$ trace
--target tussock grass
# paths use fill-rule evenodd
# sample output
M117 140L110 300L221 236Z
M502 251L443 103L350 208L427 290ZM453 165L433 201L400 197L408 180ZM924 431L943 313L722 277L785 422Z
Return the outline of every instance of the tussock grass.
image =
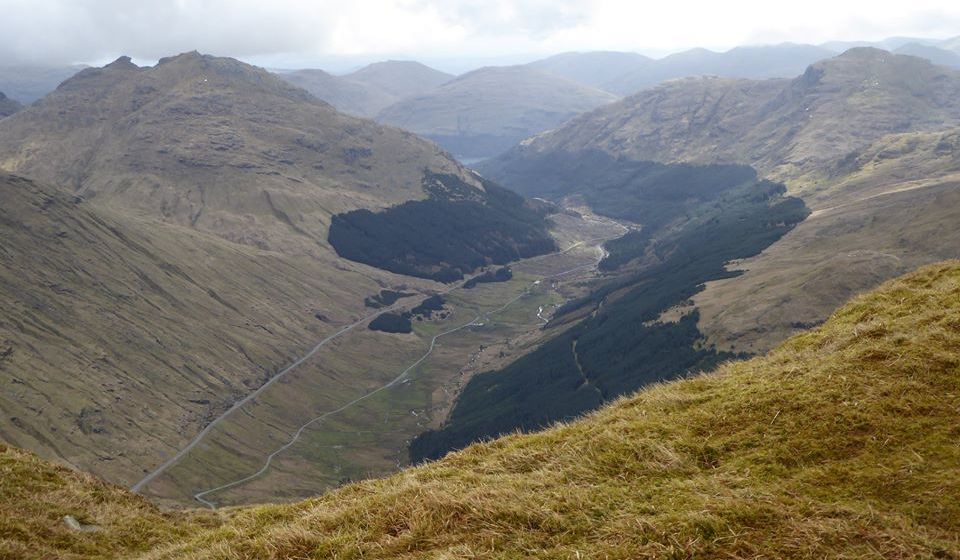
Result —
M930 266L850 302L819 329L793 337L765 357L725 365L712 374L656 386L621 400L581 420L530 435L517 435L470 447L443 460L292 505L270 505L226 510L218 521L206 514L163 515L137 498L68 471L51 469L30 456L8 449L3 454L2 545L11 557L106 557L251 559L272 558L801 558L960 558L960 261ZM102 531L95 533L68 533L53 526L79 506Z
M584 419L532 435L518 435L471 447L444 459L382 480L363 482L300 504L235 510L230 521L182 543L149 553L148 558L561 558L762 558L958 558L960 549L960 262L931 266L850 302L821 328L792 338L765 357L726 365L713 374L658 386L621 400Z
M172 514L163 513L139 496L88 475L46 462L30 453L0 444L0 559L61 558L65 559L108 558L126 557L162 544L184 539L194 531L211 528L220 522L217 516L209 512L196 512ZM81 524L93 526L92 530L78 531L69 528L62 518L73 515Z

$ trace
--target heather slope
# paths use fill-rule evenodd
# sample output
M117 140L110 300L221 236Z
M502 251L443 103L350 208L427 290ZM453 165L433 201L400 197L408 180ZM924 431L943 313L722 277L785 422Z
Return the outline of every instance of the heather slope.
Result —
M577 557L635 558L675 556L709 558L773 556L777 557L950 558L960 554L960 449L957 445L956 412L960 398L960 264L953 262L928 267L850 302L819 329L792 338L765 357L726 365L713 374L649 388L578 421L536 434L513 436L474 446L441 460L382 480L360 483L304 503L236 510L224 526L201 533L180 544L146 555L150 558L264 558Z

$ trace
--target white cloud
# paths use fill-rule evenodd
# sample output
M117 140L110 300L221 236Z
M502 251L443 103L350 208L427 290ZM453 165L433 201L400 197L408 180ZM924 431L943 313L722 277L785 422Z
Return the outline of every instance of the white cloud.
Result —
M960 33L960 2L939 0L913 0L909 2L814 0L785 3L766 0L693 1L563 0L0 0L0 60L44 60L62 62L91 62L126 54L146 60L194 49L214 54L273 61L339 55L403 56L431 59L601 49L638 50L674 50L695 46L726 48L745 43L793 41L815 43L836 39L877 39L891 35L947 36Z

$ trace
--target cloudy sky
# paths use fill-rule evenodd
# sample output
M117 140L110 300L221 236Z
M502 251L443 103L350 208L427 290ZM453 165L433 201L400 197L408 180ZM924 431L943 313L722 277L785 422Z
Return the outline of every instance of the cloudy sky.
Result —
M696 46L721 50L744 44L791 42L817 43L833 40L875 40L896 35L945 38L960 35L960 3L955 0L805 0L797 3L766 0L661 1L625 0L0 0L0 62L102 63L125 53L144 63L187 50L230 56L273 67L346 64L386 58L415 58L428 61L509 60L571 50L628 50L657 55Z

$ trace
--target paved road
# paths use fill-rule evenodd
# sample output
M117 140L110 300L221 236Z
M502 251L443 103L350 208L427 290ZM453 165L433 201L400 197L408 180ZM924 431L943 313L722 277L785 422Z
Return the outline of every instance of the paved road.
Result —
M327 412L309 420L298 428L286 443L268 455L260 469L249 475L207 490L202 491L194 495L194 499L212 509L216 509L216 503L207 500L206 496L241 485L257 478L268 471L274 458L294 445L308 427L345 410L403 381L411 371L424 362L433 352L439 339L474 325L483 324L477 322L482 319L487 322L490 316L502 312L529 293L540 282L562 277L576 272L595 268L607 254L601 245L607 238L589 240L585 243L597 243L598 256L594 262L579 266L557 273L545 276L533 282L521 293L495 310L480 313L466 323L433 336L426 352L397 376L387 383L353 400L334 410ZM564 254L586 242L578 242L560 253L553 253L552 255Z
M305 354L271 378L259 388L235 403L226 411L212 420L184 447L162 464L131 487L132 492L140 492L144 487L177 463L191 451L219 424L233 413L257 397L275 383L315 355L318 351L330 342L381 314L391 311L405 305L398 302L391 306L370 314L344 327L320 341ZM337 409L313 419L302 426L288 443L267 456L264 466L254 474L210 490L196 494L194 498L210 507L215 505L203 499L205 495L241 484L259 476L268 470L273 458L279 453L293 445L308 426L327 417L340 412L401 381L408 372L421 363L431 354L438 338L469 327L482 316L478 316L471 322L437 335L433 339L427 352L416 362L390 382ZM586 243L601 243L609 238L605 237L586 241L580 241L561 251L524 260L517 264L539 260L543 258L565 254ZM600 255L596 263L580 266L542 279L548 279L595 267L604 256L605 251L600 246ZM487 314L498 313L525 295L526 291L499 309ZM440 293L447 294L462 287L463 283L459 283ZM628 230L624 226L616 224L623 229Z

